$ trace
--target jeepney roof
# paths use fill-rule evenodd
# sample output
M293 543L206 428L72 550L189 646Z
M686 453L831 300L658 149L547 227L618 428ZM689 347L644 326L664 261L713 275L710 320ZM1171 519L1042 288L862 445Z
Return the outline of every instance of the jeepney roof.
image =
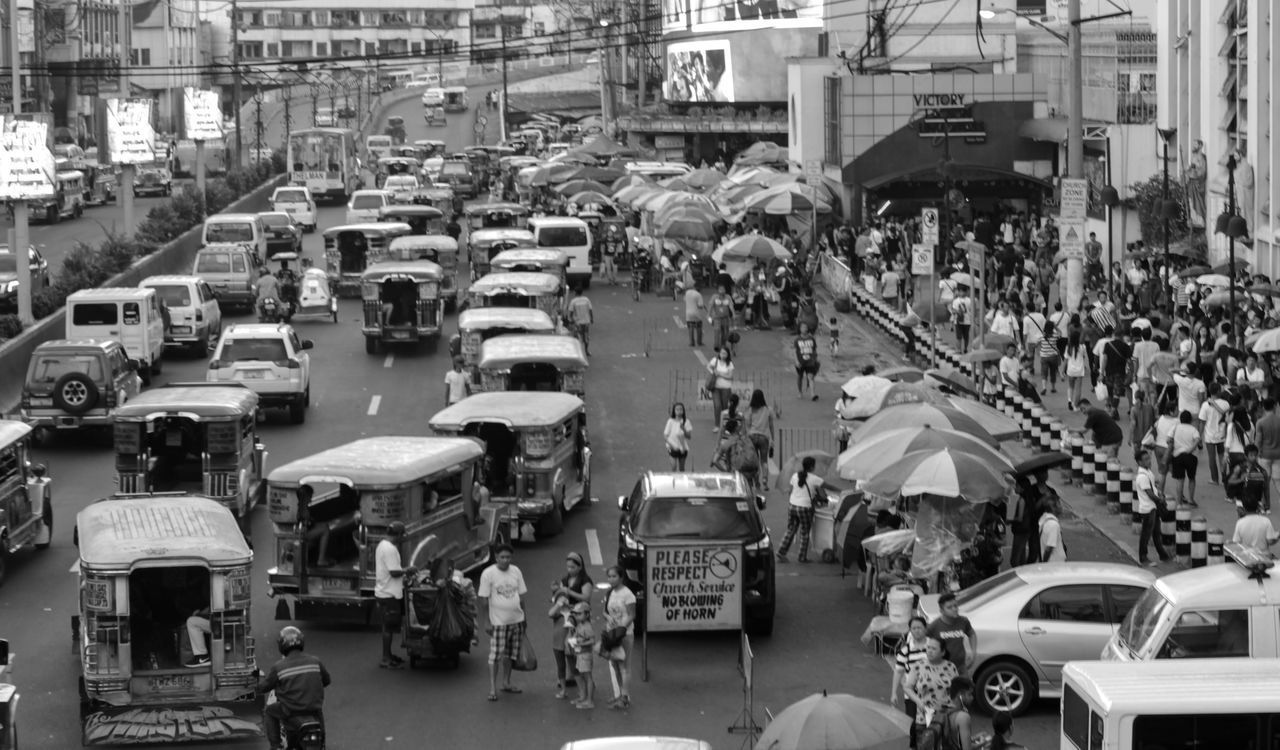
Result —
M250 564L253 555L232 512L217 501L203 496L158 494L109 498L92 503L79 512L76 521L79 539L79 556L81 568L127 568L142 560L199 560L211 565Z
M489 260L495 266L506 262L513 263L535 263L554 264L567 267L569 260L567 254L562 251L548 248L516 248L502 251Z
M419 139L414 141L414 146L441 146L445 145L445 141L437 139Z
M206 218L205 223L228 223L253 222L259 216L255 213L222 213L210 215Z
M341 482L360 487L386 487L412 482L457 464L482 457L485 451L476 441L466 438L409 436L382 436L363 439L325 450L278 467L269 474L268 482L273 485L296 486L312 482Z
M481 203L469 205L465 209L466 215L481 215L489 213L510 213L518 215L527 215L530 211L525 207L517 203L505 202L495 202L491 203Z
M401 205L387 206L380 209L380 217L397 216L408 216L416 218L424 217L433 218L443 218L443 212L439 209L432 206L418 205Z
M528 362L536 362L552 364L558 367L569 367L588 368L588 360L581 342L574 336L554 334L506 334L485 340L481 345L479 361L479 367L483 369L508 369L517 364Z
M1280 660L1252 658L1224 658L1220 659L1176 659L1141 662L1075 661L1066 664L1063 672L1064 680L1070 678L1078 690L1107 713L1117 706L1134 715L1170 715L1186 713L1188 705L1196 704L1206 696L1231 696L1232 705L1243 712L1261 711L1274 712L1275 697L1280 689ZM1248 690L1240 690L1240 685L1248 685Z
M466 93L467 89L467 86L452 86L445 88L445 93Z
M531 293L547 293L556 291L562 287L560 278L554 275L540 272L499 272L488 274L473 282L468 291L483 294L490 294L512 289L522 289Z
M210 383L192 383L188 384L172 384L161 387L144 390L125 403L115 408L114 415L117 420L147 420L160 413L199 417L237 417L253 411L258 406L259 398L255 392L240 384Z
M7 446L15 443L27 436L32 432L32 428L24 422L12 420L0 420L0 446Z
M397 164L410 163L415 166L419 166L419 163L417 159L412 157L398 156L387 156L378 158L377 163L381 165Z
M531 231L525 228L515 227L496 227L492 228L474 229L470 232L469 242L474 245L486 242L511 241L525 241L536 247L536 239Z
M418 260L414 261L397 261L379 262L371 265L360 275L363 282L385 281L390 277L408 277L416 281L440 281L443 277L443 269L437 264L428 260Z
M472 395L435 414L428 422L433 429L457 430L473 423L482 422L502 423L515 428L542 427L557 424L584 407L582 399L567 393L534 391L516 391L512 392L489 392Z
M335 226L324 230L323 235L326 239L344 232L359 232L363 234L370 234L380 236L398 236L410 233L413 227L402 222L368 222Z
M460 331L473 330L485 330L493 328L523 328L530 331L555 331L556 325L545 311L529 308L517 308L495 307L493 308L470 308L460 313L458 325Z
M388 250L395 251L402 249L430 249L448 252L458 252L458 246L457 241L448 235L411 235L393 238Z

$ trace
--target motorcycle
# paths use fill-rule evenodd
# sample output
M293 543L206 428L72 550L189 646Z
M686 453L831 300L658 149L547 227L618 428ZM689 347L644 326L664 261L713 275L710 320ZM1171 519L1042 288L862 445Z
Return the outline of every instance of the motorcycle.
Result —
M284 311L282 303L274 297L270 297L263 300L259 303L258 316L259 323L275 323L284 322Z
M287 718L280 723L281 737L281 746L286 750L325 750L326 742L326 733L322 716L313 714L299 714ZM274 690L267 695L266 705L271 705L276 701Z
M648 292L650 285L650 279L652 260L650 255L647 251L638 248L632 253L631 265L633 300L638 301L642 292Z

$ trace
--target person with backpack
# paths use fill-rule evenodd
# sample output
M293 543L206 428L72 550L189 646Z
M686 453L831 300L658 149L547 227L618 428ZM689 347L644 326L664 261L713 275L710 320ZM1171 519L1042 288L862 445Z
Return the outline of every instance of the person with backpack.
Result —
M917 741L915 750L934 750L938 743L927 744L925 734L936 714L942 712L948 701L950 687L955 680L960 679L959 671L953 663L946 659L942 641L934 635L929 635L926 641L925 659L911 666L903 683L903 697L916 705L915 726Z

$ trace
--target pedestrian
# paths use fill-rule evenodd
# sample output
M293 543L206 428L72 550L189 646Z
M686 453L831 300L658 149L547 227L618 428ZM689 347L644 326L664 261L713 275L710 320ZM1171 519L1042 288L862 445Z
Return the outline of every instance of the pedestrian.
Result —
M1022 375L1022 368L1018 353L1018 347L1012 343L1005 345L1004 355L999 359L998 368L1001 384L1007 388L1017 391Z
M952 317L958 350L963 353L968 351L970 340L970 330L973 313L973 307L967 287L959 286L955 292L955 296L951 301L949 307Z
M1245 501L1255 500L1264 513L1269 513L1271 508L1270 493L1270 477L1258 462L1258 447L1251 444L1245 447L1243 459L1233 468L1231 477L1228 483L1228 499L1233 500L1240 508Z
M1157 489L1156 479L1150 467L1151 461L1151 452L1144 448L1139 448L1135 454L1135 461L1138 467L1134 479L1134 488L1137 512L1142 519L1138 548L1140 565L1155 567L1156 563L1148 559L1148 546L1152 541L1160 562L1166 562L1172 558L1164 547L1160 525L1160 514L1165 501Z
M602 657L607 659L615 694L608 706L613 709L626 709L631 706L629 661L634 647L634 626L637 602L635 595L628 586L625 572L620 566L614 565L607 568L606 577L610 585L604 604L605 631L622 628L625 634L618 645L606 653L602 652Z
M953 678L948 687L949 704L943 728L943 746L953 750L976 750L972 738L972 718L970 710L974 697L974 684L968 677L962 675Z
M910 732L911 745L915 745L915 724L916 704L905 696L905 678L913 667L927 660L927 622L923 616L915 615L910 618L907 631L896 648L894 666L891 681L891 706L901 707L905 714L913 718L913 723Z
M747 437L745 427L737 417L723 416L722 421L722 428L719 441L710 466L717 471L741 473L753 489L760 490L759 478L760 466L755 448Z
M813 401L818 400L814 383L814 379L819 369L816 340L805 322L800 322L799 327L799 333L793 343L793 351L795 359L795 368L797 376L797 390L800 398L805 398L807 389Z
M1145 392L1153 407L1156 395L1154 381L1153 366L1156 356L1160 351L1160 346L1153 338L1153 333L1150 326L1138 328L1132 350L1133 357L1135 364L1135 377L1138 387L1136 392Z
M667 452L671 460L671 471L685 472L686 462L688 457L692 432L691 422L688 418L684 404L676 401L672 406L669 417L664 427L664 440Z
M1273 483L1276 479L1276 471L1280 464L1280 413L1277 413L1277 401L1273 398L1267 398L1262 401L1264 416L1258 419L1254 431L1253 442L1259 449L1259 463Z
M948 591L941 594L938 601L940 616L931 622L928 629L929 634L943 645L946 658L955 665L961 674L967 674L976 657L976 635L971 623L967 618L959 614L959 607L956 596L953 592Z
M593 582L585 569L583 558L578 552L569 551L565 562L566 574L551 583L551 595L552 605L549 615L553 623L552 650L557 672L557 699L566 698L568 687L574 687L574 652L566 648L566 636L571 627L569 616L578 606L585 605L589 614Z
M1045 392L1047 383L1048 392L1055 393L1061 364L1059 346L1055 334L1056 329L1049 325L1037 346L1040 362L1040 369L1042 381L1040 385L1041 392Z
M1030 556L1031 519L1038 499L1038 494L1027 476L1017 476L1010 496L1006 502L1006 519L1011 535L1011 544L1009 558L1009 567L1016 567L1036 561L1035 557Z
M1270 547L1280 540L1280 534L1275 529L1270 518L1266 516L1256 498L1248 498L1242 502L1243 515L1237 520L1233 534L1232 542L1251 548L1263 556L1272 557Z
M1195 427L1192 414L1184 410L1179 416L1179 423L1173 428L1167 445L1170 455L1170 465L1172 477L1177 481L1177 502L1180 506L1184 501L1192 507L1198 507L1195 501L1195 488L1198 459L1197 452L1203 445L1199 431Z
M1153 449L1157 465L1157 471L1159 478L1159 489L1162 495L1165 490L1168 475L1170 472L1172 456L1168 446L1179 420L1176 408L1176 401L1166 401L1161 405L1160 414L1154 428Z
M1109 410L1094 407L1088 399L1082 399L1079 403L1078 409L1087 416L1083 428L1088 432L1097 450L1104 453L1107 457L1112 458L1118 457L1120 446L1123 440L1123 432L1115 417Z
M1177 388L1178 398L1177 413L1186 412L1190 413L1194 420L1199 414L1202 403L1207 393L1207 389L1199 374L1199 367L1184 364L1181 369L1173 374L1173 381Z
M392 653L392 642L394 634L400 630L403 616L404 596L404 578L417 572L413 566L402 567L400 549L406 530L405 523L394 520L387 528L386 536L379 542L375 550L375 584L374 595L381 621L382 651L381 668L400 669L405 661Z
M1132 357L1132 350L1122 335L1116 334L1114 330L1105 330L1094 349L1094 354L1099 363L1098 370L1100 381L1106 386L1106 397L1104 406L1113 417L1118 417L1118 409L1120 401L1127 387L1127 375L1129 363Z
M720 286L717 293L713 295L709 305L710 316L713 329L713 346L718 350L731 346L729 339L734 314L733 299L729 292L730 287Z
M1130 412L1131 424L1130 443L1135 454L1140 447L1150 434L1151 440L1155 440L1152 432L1157 419L1156 409L1147 400L1147 391L1139 389L1134 394L1134 401Z
M703 347L703 324L706 314L706 308L703 296L695 287L691 286L684 292L685 314L685 322L689 338L689 346L694 347Z
M725 409L720 412L720 426L725 425L726 421L730 419L740 422L742 421L742 416L739 411L740 399L737 393L729 393Z
M712 397L716 428L721 427L721 412L728 408L729 399L732 391L734 372L734 366L729 344L717 345L717 356L707 363L707 370L709 374L707 385Z
M945 657L945 650L942 640L930 633L926 638L925 659L917 662L910 668L903 682L903 697L916 706L914 718L915 723L914 734L918 735L920 731L927 726L933 713L943 709L948 701L948 693L951 683L961 675L954 663Z
M513 549L508 543L497 544L494 550L494 563L485 568L481 575L477 595L488 620L485 632L490 636L488 701L498 701L498 680L501 675L501 692L517 694L523 691L511 682L512 664L523 658L523 645L526 629L524 602L527 588L520 569L512 564Z
M1090 377L1091 371L1087 350L1082 346L1080 331L1072 331L1069 335L1064 355L1064 367L1067 380L1068 402L1068 409L1074 411L1081 399L1082 388L1084 380Z
M772 446L775 434L773 410L767 405L763 391L756 388L751 395L746 416L746 427L747 435L757 452L759 464L762 468L767 467L769 458L774 454ZM764 480L767 484L768 477L766 468Z
M1224 458L1224 446L1226 438L1227 421L1230 413L1230 405L1226 399L1222 397L1222 386L1217 382L1208 384L1208 397L1202 405L1199 415L1199 419L1202 425L1202 440L1205 447L1210 471L1210 483L1217 486L1220 482L1219 477L1220 471L1224 482L1226 478Z
M787 529L777 553L777 558L784 563L788 561L787 554L798 531L800 536L798 562L809 563L808 552L812 524L815 512L815 505L825 499L826 495L823 489L824 479L815 473L816 461L813 456L806 456L802 459L801 467L791 478L789 484L790 490L789 497Z
M446 402L446 407L454 404L466 398L470 392L470 380L463 371L463 360L459 357L455 357L452 361L452 367L446 374L444 379Z
M992 718L992 737L988 750L1028 750L1025 746L1012 741L1013 725L1012 713L1005 711L997 711Z
M596 641L594 630L591 624L591 605L587 602L580 602L572 608L569 619L571 634L566 637L567 644L572 650L580 698L572 704L578 709L588 710L594 708L594 698L595 690L593 670L593 652Z
M1057 515L1060 511L1059 501L1055 498L1048 498L1043 503L1044 511L1041 515L1038 524L1041 558L1040 562L1067 562L1067 557L1065 547L1061 532L1061 527Z
M896 311L901 312L902 307L900 290L902 278L898 272L896 262L890 261L887 265L879 280L880 284L880 293L883 300Z
M590 357L589 342L589 329L594 320L593 308L589 300L584 294L582 287L574 287L572 298L568 305L566 312L566 317L574 332L582 342L586 354Z

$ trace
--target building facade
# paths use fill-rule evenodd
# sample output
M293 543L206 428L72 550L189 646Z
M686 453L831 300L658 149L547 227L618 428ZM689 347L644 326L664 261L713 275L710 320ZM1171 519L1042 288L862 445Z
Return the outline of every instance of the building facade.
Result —
M155 100L155 127L162 133L182 133L184 126L183 88L201 85L200 25L197 0L148 0L131 5L133 23L130 66L133 84L142 92Z
M74 0L57 5L36 2L34 41L39 53L32 52L31 64L48 71L46 89L40 100L31 103L40 109L51 113L55 126L67 129L66 133L84 145L105 139L105 98L134 95L135 91L127 74L122 75L121 65L133 43L132 17L122 5L123 0Z

